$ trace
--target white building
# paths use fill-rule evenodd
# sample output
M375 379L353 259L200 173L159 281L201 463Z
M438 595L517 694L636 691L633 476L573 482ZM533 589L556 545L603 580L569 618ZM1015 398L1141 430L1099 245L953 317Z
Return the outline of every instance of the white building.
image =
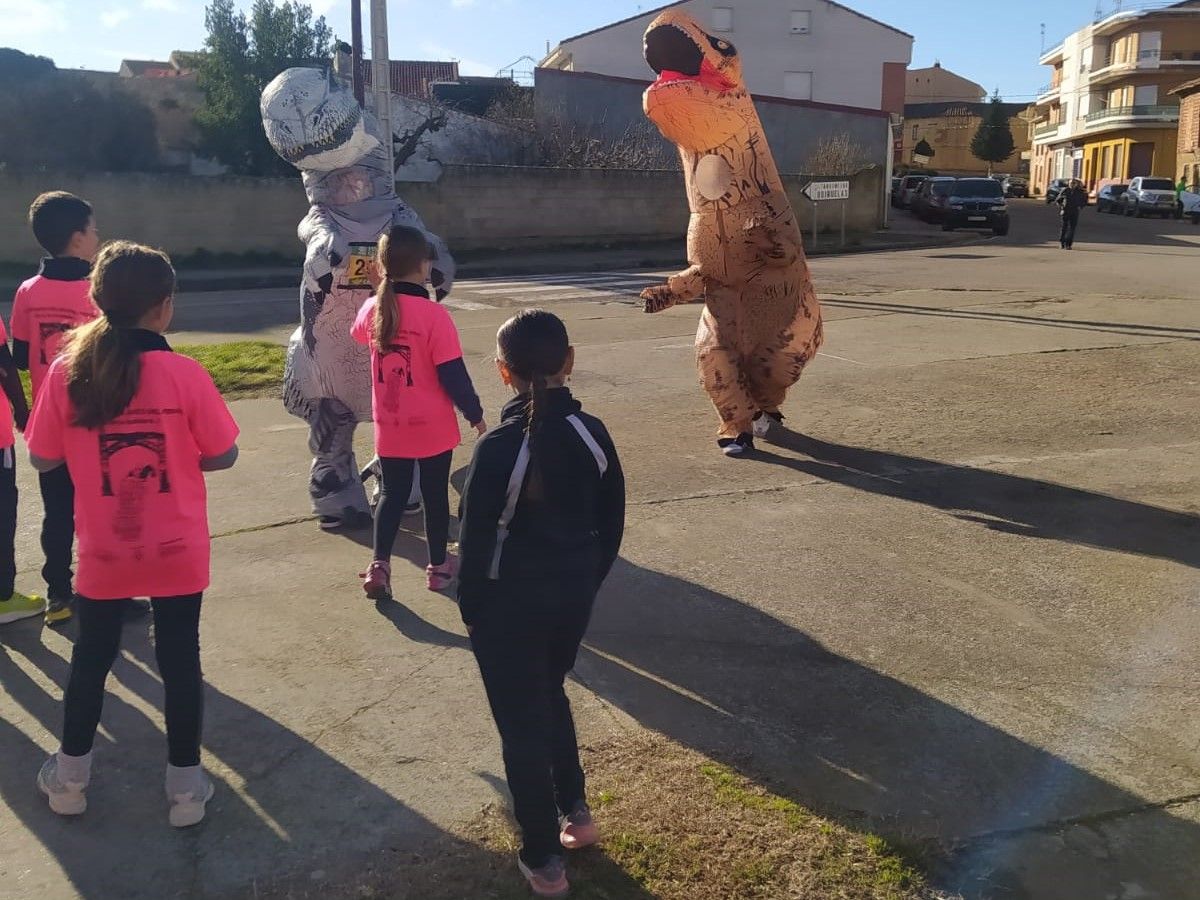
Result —
M912 56L913 37L831 0L683 0L563 41L542 63L542 67L650 81L654 76L643 58L643 36L650 23L666 8L683 7L713 33L729 40L740 50L747 86L753 94L902 114L905 102L906 72Z

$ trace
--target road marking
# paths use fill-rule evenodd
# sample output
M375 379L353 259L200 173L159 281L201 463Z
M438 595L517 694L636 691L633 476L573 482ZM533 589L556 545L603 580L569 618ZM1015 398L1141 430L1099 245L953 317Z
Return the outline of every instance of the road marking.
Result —
M468 311L491 310L498 308L493 305L466 300L462 300L451 298L444 300L444 305L448 307Z
M868 367L868 364L860 362L847 358L823 352L819 352L818 355L843 361L860 366Z

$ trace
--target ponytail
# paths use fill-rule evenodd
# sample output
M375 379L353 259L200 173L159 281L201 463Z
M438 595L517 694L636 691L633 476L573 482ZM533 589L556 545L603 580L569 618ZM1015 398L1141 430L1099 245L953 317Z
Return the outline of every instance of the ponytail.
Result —
M138 389L142 370L139 345L131 333L150 312L173 296L176 283L175 273L168 257L161 251L119 240L106 245L98 255L91 277L91 296L104 315L72 332L67 345L66 378L68 397L74 409L73 425L89 429L100 428L122 415L131 403Z
M390 276L385 271L383 283L376 298L376 304L373 333L376 349L381 353L387 353L398 334L400 323L400 312L398 302Z
M74 425L90 429L98 428L119 417L131 403L139 385L141 373L140 352L125 329L115 327L107 316L103 316L79 328L72 335L68 348L67 385L68 395L74 410Z
M400 309L393 285L394 281L404 279L419 271L424 263L433 258L431 246L423 231L407 226L394 226L378 239L377 258L383 281L377 296L373 334L375 347L379 353L387 353L400 330Z
M531 386L526 429L529 452L529 467L528 490L532 497L541 498L544 492L541 474L539 446L541 433L546 417L548 406L548 377L546 373L536 372L529 377Z

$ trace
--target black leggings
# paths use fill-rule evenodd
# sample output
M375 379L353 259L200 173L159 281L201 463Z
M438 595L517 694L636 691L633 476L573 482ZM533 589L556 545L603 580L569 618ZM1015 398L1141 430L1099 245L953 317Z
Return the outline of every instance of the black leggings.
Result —
M48 594L51 599L72 599L72 549L74 538L74 486L68 467L62 464L54 469L40 474L39 482L44 508L44 515L41 533L41 545L46 559L42 574L48 586Z
M168 743L168 760L173 767L199 766L203 707L203 690L198 629L202 600L202 593L180 597L152 598L156 659L165 690L165 714ZM74 646L70 676L64 700L63 752L70 756L83 756L91 751L102 711L106 679L119 651L124 603L112 600L96 601L80 596L78 600L79 636Z
M471 641L501 741L506 775L523 841L521 857L529 866L540 867L562 851L559 841L559 815L568 815L585 796L585 776L581 766L573 717L563 684L573 667L591 615L598 585L593 570L573 576L552 573L539 580L492 582L492 593L473 626Z
M381 457L381 492L375 519L374 546L374 559L386 561L391 559L394 543L410 497L413 480L414 463L418 462L422 501L424 506L425 530L430 565L439 566L445 563L450 521L449 484L453 453L449 451L440 455L419 460Z
M1062 225L1060 238L1060 242L1065 246L1072 246L1081 214L1077 211L1073 212L1064 212L1062 216Z

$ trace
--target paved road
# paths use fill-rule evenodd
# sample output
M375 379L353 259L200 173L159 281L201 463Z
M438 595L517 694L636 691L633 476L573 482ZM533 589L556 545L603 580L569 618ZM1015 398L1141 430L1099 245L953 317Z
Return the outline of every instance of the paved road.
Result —
M1011 238L966 247L821 259L813 267L829 320L827 346L785 408L794 431L737 464L716 454L712 411L696 386L691 347L697 307L646 318L627 304L641 274L464 285L456 312L470 366L489 410L505 397L488 364L497 325L531 294L566 318L579 354L574 389L609 425L627 463L631 498L627 547L599 606L575 690L585 742L622 729L649 727L761 778L803 803L908 841L934 840L948 851L938 882L974 897L1191 900L1200 894L1200 705L1194 683L1200 660L1200 376L1200 230L1170 222L1087 217L1076 252L1057 250L1052 209L1020 203ZM396 563L402 607L364 607L353 581L366 552L354 541L320 535L304 517L305 433L271 399L236 404L244 435L240 467L211 481L216 570L205 621L205 670L212 687L206 760L220 783L212 821L192 837L167 833L157 790L162 734L145 632L136 632L117 670L89 817L69 825L51 820L30 786L40 753L52 746L69 640L28 624L0 630L1 885L16 898L148 898L234 895L273 875L327 872L405 853L451 830L497 794L498 750L453 607L422 589L419 566ZM271 322L236 297L183 304L184 339L287 332L291 318ZM22 585L36 586L34 535L22 526ZM24 469L22 522L33 522L36 491ZM418 558L411 535L400 552Z

